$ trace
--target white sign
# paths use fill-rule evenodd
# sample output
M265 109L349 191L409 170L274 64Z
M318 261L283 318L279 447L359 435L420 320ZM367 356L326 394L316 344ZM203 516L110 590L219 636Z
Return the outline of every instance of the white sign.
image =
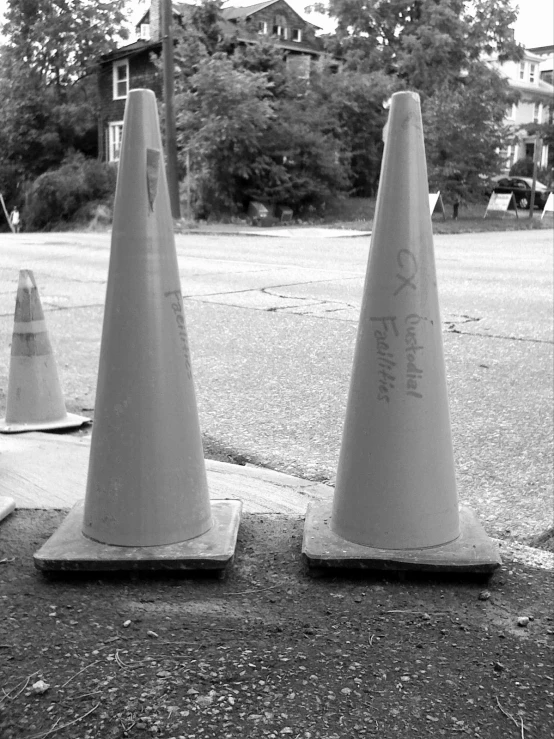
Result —
M446 220L446 215L443 201L441 196L440 191L436 193L429 193L429 203L431 215L433 215L438 205L443 217L443 219Z
M518 214L515 198L513 193L492 193L484 215L485 218L489 212L506 212L513 207L517 218Z
M554 193L551 192L548 197L547 201L543 209L543 211L541 217L541 221L546 212L553 213L554 215Z

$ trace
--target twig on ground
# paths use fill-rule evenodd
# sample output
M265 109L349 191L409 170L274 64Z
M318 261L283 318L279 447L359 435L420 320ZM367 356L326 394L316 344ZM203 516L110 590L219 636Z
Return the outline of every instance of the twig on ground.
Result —
M96 661L87 665L78 672L68 679L61 687L62 688L63 688L76 677L78 676L87 669L92 666L98 663L99 662L97 659Z
M387 610L382 613L391 614L398 613L409 614L413 614L426 615L424 614L433 615L448 615L449 612L435 612L429 613L425 611L411 610Z
M22 688L12 697L11 694L19 687L19 683L15 688L8 692L4 691L4 695L2 699L3 700L7 699L11 700L15 700L27 687L32 677L39 673L35 672L26 678L25 682Z
M523 719L523 717L519 716L520 720L520 724L514 717L514 716L507 712L502 706L499 700L497 695L496 697L496 701L499 708L502 713L514 723L516 727L520 728L521 732L521 739L525 739L525 729Z
M96 710L100 706L100 702L87 712L81 716L65 724L58 726L59 718L52 728L45 732L40 733L28 738L29 739L43 739L51 734L66 728L77 723L85 718Z
M264 588L248 590L239 592L224 593L221 595L226 596L242 595L256 593L269 590L280 587L281 583L278 583Z
M96 691L94 691L87 693L75 696L68 697L66 700L81 700L87 697L94 695L100 694L103 692L99 690Z

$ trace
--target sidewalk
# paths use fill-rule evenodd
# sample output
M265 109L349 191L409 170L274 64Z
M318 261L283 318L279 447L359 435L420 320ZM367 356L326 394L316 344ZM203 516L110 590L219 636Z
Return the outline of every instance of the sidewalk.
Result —
M85 497L91 436L31 432L0 436L0 497L12 498L18 510L58 510L71 508ZM240 465L205 459L210 499L238 499L242 501L244 514L280 514L285 516L304 517L309 502L313 500L331 500L333 495L332 487L253 465ZM554 571L554 554L513 542L499 541L501 555L529 566Z
M3 435L0 439L0 495L14 498L17 509L68 509L85 497L91 436L76 437L47 433L33 432L14 435ZM235 498L242 500L244 513L275 513L303 516L309 501L315 499L332 498L332 488L321 484L259 467L230 464L207 459L206 465L210 497L214 499Z

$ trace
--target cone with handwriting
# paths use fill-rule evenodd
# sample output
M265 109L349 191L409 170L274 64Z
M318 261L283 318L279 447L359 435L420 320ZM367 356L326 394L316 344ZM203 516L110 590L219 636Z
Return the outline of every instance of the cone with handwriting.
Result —
M39 569L224 569L233 557L241 509L240 501L209 501L207 483L173 231L155 96L150 90L131 90L127 101L115 202L111 251L91 448L85 504L76 506L58 531L34 557Z
M303 552L311 565L397 569L436 569L477 572L491 571L500 564L498 553L469 508L459 509L455 476L445 372L424 145L419 99L415 93L401 92L392 98L381 176L333 502L313 504L307 513Z
M0 433L17 433L27 431L52 430L77 427L90 422L89 418L67 412L62 393L55 360L50 342L40 298L32 270L21 270L19 276L11 349L6 412L6 417L0 420Z

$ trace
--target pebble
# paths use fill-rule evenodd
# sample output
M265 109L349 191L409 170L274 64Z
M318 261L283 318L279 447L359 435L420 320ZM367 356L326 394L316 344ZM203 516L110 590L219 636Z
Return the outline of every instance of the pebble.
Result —
M489 590L484 590L479 593L478 598L479 600L484 601L488 600L491 598L491 594Z
M522 616L517 619L517 623L519 627L526 628L529 623L530 619L526 616Z

